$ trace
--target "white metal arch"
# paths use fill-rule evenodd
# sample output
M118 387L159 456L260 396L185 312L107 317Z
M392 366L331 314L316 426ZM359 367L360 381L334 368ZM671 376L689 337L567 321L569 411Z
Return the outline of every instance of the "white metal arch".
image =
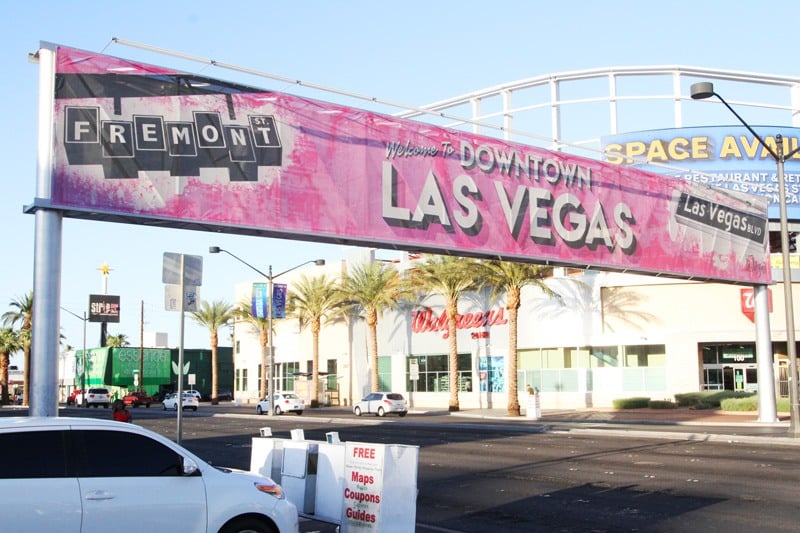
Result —
M501 137L505 139L528 142L532 139L545 148L559 150L567 146L592 152L596 158L600 151L599 137L579 138L580 132L568 127L563 120L564 113L572 106L594 103L607 105L608 126L602 135L620 134L620 116L625 105L632 102L659 101L672 103L672 116L670 121L653 122L647 129L677 128L685 126L683 102L691 99L688 86L698 81L707 80L725 83L726 100L733 106L782 112L784 117L776 124L773 115L769 124L779 126L800 126L800 77L796 77L676 65L651 66L607 67L542 75L493 86L418 107L414 110L398 113L398 117L440 121L443 127L462 128L469 125L474 133ZM527 128L515 127L529 112L550 109L548 128ZM577 96L561 97L571 85L594 80L605 81L601 84L583 84ZM632 79L636 79L638 91L620 91L620 85ZM665 85L658 80L670 78L670 90L659 90ZM493 111L481 112L487 105L494 103ZM709 105L722 105L717 100L709 100ZM746 95L742 97L730 97L728 93ZM472 110L468 116L463 114L465 108ZM514 105L521 100L525 103Z

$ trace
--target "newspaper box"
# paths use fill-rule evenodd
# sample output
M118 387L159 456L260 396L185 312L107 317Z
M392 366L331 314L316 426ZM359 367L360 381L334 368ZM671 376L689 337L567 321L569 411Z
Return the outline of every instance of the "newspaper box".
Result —
M343 533L354 532L411 533L415 532L417 486L418 454L418 446L347 442L345 446L344 485L342 494L343 504L340 526Z

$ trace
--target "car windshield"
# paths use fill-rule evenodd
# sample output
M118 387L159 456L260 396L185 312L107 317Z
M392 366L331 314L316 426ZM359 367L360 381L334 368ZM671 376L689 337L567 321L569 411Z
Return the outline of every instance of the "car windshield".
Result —
M282 396L287 399L296 399L299 397L292 393L286 393L282 395Z
M387 394L387 398L391 400L403 400L403 396L400 394L392 393L394 394Z

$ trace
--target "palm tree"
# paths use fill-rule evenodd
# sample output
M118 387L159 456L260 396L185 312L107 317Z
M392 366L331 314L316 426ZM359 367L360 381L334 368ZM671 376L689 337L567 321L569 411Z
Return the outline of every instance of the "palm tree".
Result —
M420 290L434 292L444 296L448 327L449 355L449 386L450 390L449 411L456 411L460 410L459 401L459 385L458 356L456 332L456 324L458 313L458 301L461 295L478 288L479 283L476 279L477 267L475 260L449 256L430 256L411 270L410 275L410 282L412 286Z
M20 330L18 333L18 338L22 345L23 355L23 404L29 405L29 392L31 344L31 339L33 307L33 290L29 293L10 302L10 305L13 309L4 313L2 317L4 325L13 327L18 321L21 325Z
M8 404L9 400L8 387L8 372L10 360L10 356L22 348L19 337L13 329L9 327L0 329L0 405Z
M191 313L192 318L200 325L207 327L210 333L210 337L212 376L212 381L211 400L213 405L219 404L218 393L218 329L233 319L236 315L234 308L229 304L218 299L210 304L203 300L199 310Z
M370 262L356 266L341 279L340 292L342 299L363 311L368 329L368 354L371 371L371 391L376 393L379 389L378 364L377 326L379 316L385 311L396 307L398 299L401 295L401 289L400 278L394 265L380 262Z
M492 296L495 297L505 291L507 300L506 305L509 317L509 334L508 351L509 363L507 391L508 395L507 411L509 416L520 416L520 406L517 393L518 384L517 375L518 353L517 355L518 313L521 303L521 291L524 286L536 286L548 296L561 298L545 284L543 280L552 274L552 267L533 264L492 260L481 262L483 285L492 287Z
M128 340L127 335L123 334L118 334L116 335L111 335L107 337L106 342L106 347L125 347L130 345L130 342Z
M267 380L268 366L267 347L269 343L269 337L272 333L269 327L269 323L268 319L255 316L252 312L252 306L250 300L242 300L233 311L235 316L250 324L252 328L258 332L262 355L261 360L261 371L259 391L260 399L267 398Z
M302 276L298 283L294 284L293 291L287 303L287 312L300 320L301 329L310 324L312 335L312 385L311 407L317 407L319 403L318 393L319 371L319 335L323 319L330 319L342 305L342 300L335 281L323 274L316 277Z

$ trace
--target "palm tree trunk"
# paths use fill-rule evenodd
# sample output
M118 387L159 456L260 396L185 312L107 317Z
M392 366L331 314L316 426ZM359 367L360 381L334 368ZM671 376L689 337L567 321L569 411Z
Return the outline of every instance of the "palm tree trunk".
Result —
M372 309L367 312L367 320L369 336L369 352L371 372L371 392L378 392L379 388L378 355L377 328L377 315L376 310Z
M449 354L449 379L450 389L449 412L460 411L459 398L459 383L456 322L457 316L457 302L448 302L447 307Z
M518 386L517 372L518 366L518 311L521 304L521 288L516 288L508 291L507 309L509 313L509 339L508 354L509 362L507 394L508 395L507 410L509 416L520 416L521 414L517 390Z
M311 364L311 407L319 407L319 325L315 323L315 327L311 328L312 336L314 345L311 350L312 355Z
M267 386L268 362L268 356L267 352L268 340L266 329L262 329L260 333L260 342L262 349L262 364L260 380L260 398L267 398L268 391ZM270 403L272 400L270 397Z
M509 416L520 416L521 414L517 390L518 390L518 383L517 372L518 368L517 337L517 329L518 309L509 307L509 344L508 355L509 359L508 382L507 390L508 398L507 410Z
M23 401L22 399L24 405L29 405L30 375L31 349L29 344L23 351L24 356L23 369Z
M218 394L218 337L216 333L211 334L211 354L212 376L212 382L211 395L212 405L216 405L219 403Z
M8 373L10 356L6 353L0 353L0 405L8 404L9 400L8 389Z

